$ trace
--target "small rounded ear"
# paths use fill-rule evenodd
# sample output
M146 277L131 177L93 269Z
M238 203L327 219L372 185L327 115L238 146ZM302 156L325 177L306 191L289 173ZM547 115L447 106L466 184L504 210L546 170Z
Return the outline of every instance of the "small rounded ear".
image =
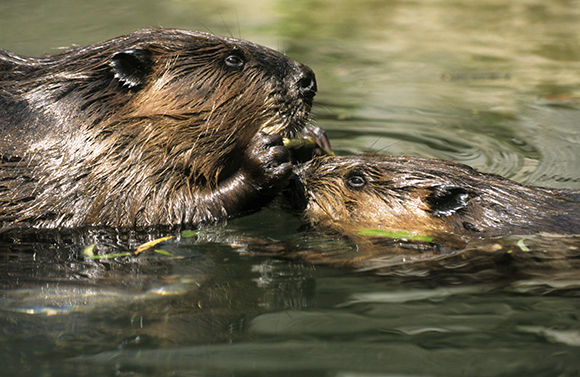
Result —
M428 188L433 192L426 197L425 201L430 207L432 213L437 217L445 217L450 216L461 209L466 208L470 198L470 193L462 187L456 186L437 186Z
M147 74L151 68L150 52L144 49L127 49L115 53L111 58L109 64L114 74L114 76L123 86L127 86L129 88L134 88L143 85L145 82Z

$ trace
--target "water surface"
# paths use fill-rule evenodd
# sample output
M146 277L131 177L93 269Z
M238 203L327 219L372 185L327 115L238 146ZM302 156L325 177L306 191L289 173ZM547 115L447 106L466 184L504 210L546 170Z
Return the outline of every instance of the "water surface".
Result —
M526 239L526 244L543 257L532 260L517 249L527 266L534 264L533 273L522 276L489 269L476 273L430 275L424 271L380 277L324 266L314 266L257 255L233 247L242 238L277 240L307 248L353 248L347 241L303 236L300 220L276 210L268 210L193 234L179 232L119 233L97 230L78 232L17 232L4 235L0 243L0 363L9 375L75 376L154 375L429 376L574 376L580 374L580 281L577 267L576 240ZM314 68L319 88L314 107L315 123L326 129L337 154L369 152L451 159L528 184L580 189L579 127L580 103L580 3L573 1L453 1L449 0L351 1L148 1L52 2L38 1L0 2L0 47L22 54L41 55L75 44L90 44L149 26L179 27L245 38L272 47ZM127 252L142 243L168 235L174 237L137 256L98 260L86 259L86 247L93 245L93 253ZM562 262L561 268L542 270L548 258L566 249L570 258L549 262L550 267Z

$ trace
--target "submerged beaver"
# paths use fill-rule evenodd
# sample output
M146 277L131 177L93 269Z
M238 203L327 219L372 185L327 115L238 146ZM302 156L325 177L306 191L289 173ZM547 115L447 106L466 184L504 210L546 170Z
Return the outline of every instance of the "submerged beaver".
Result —
M290 155L282 143L282 137L297 137L306 127L316 89L315 77L311 69L274 51L247 41L182 30L147 29L87 47L75 47L56 55L37 58L22 57L0 49L0 226L21 225L47 227L69 227L85 225L130 226L211 222L257 209L265 205L286 184L291 172Z
M488 238L539 233L580 234L580 191L534 187L520 184L497 175L481 173L468 166L448 161L424 158L369 155L356 155L340 157L318 157L296 169L294 179L286 195L294 210L301 212L304 217L317 228L347 235L356 235L361 230L376 229L407 234L422 235L441 240L457 237L461 239Z

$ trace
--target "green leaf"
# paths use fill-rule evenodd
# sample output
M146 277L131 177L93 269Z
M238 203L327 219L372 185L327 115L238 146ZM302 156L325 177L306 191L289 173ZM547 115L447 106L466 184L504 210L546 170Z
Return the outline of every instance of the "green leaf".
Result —
M419 241L432 242L433 238L428 236L420 235L413 234L405 232L391 232L378 229L365 229L357 231L359 235L372 236L379 236L397 239L403 239L415 241Z
M83 251L83 254L86 256L94 256L93 249L94 251L95 244L87 246L86 246Z
M303 147L306 147L313 148L316 146L316 142L311 138L294 138L296 139L283 138L283 143L286 148L291 149L299 149Z
M154 252L165 255L169 256L173 256L175 255L165 250L159 249L154 249Z
M202 234L202 232L196 231L183 231L181 235L184 238L186 238Z
M529 252L530 250L524 243L524 239L521 239L517 241L517 245L521 250L525 252Z

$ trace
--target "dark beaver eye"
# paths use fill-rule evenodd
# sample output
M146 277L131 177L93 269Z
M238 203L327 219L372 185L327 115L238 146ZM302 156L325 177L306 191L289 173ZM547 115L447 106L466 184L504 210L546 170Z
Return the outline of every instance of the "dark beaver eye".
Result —
M366 183L366 181L363 176L357 175L352 175L347 178L347 184L354 188L359 188L363 187Z
M227 57L226 56L225 63L230 67L235 68L239 68L243 66L244 64L244 60L238 55L231 55Z

